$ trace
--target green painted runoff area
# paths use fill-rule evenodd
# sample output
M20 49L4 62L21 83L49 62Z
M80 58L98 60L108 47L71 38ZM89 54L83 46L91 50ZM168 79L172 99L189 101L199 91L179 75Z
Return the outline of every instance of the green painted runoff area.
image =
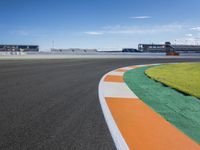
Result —
M185 95L169 87L165 86L161 83L151 79L145 75L145 70L149 68L150 67L143 67L135 69L129 71L125 73L124 78L125 81L131 90L133 90L136 95L149 106L155 111L165 118L166 120L175 126L198 143L200 144L200 100L195 97L191 96Z
M187 94L192 95L196 97L200 98L200 63L179 63L177 64L169 64L157 66L146 70L145 73L153 79L163 83L178 90Z

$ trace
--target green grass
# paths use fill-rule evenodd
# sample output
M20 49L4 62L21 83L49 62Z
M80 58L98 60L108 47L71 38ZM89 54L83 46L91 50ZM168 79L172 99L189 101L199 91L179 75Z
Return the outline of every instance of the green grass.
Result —
M199 98L200 98L200 63L181 63L177 64L170 64L162 65L150 68L145 71L146 74L153 79L182 92L196 97Z
M161 83L154 80L153 80L145 75L145 70L151 68L149 67L144 67L135 69L129 71L124 74L124 80L131 90L133 90L136 95L144 102L156 112L160 114L166 120L175 126L198 143L200 144L200 100L197 98L189 95L185 95L170 87L166 86L165 86Z

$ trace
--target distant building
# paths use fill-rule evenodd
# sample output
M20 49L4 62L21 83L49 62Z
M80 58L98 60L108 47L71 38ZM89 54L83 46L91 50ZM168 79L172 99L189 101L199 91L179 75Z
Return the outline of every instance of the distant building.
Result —
M0 45L0 52L38 52L39 50L39 46L37 45Z
M166 52L165 45L166 44L139 44L138 46L138 50L142 52Z
M140 52L136 49L132 48L124 48L123 47L122 52Z
M166 45L171 42L167 42L164 44L139 44L138 46L138 50L142 52L166 52ZM189 53L189 52L196 53L200 53L200 45L183 45L179 44L179 45L170 44L174 51L178 52Z
M51 52L58 53L96 53L97 51L97 49L86 49L74 48L70 48L68 49L51 49Z

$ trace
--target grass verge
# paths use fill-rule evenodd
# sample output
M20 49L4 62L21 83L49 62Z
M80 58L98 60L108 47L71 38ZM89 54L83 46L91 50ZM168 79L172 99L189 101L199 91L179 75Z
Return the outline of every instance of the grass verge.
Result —
M200 98L200 63L181 63L179 64L172 64L162 65L150 68L145 71L146 74L153 79L163 83L164 84L178 90L187 94L195 96L199 98Z

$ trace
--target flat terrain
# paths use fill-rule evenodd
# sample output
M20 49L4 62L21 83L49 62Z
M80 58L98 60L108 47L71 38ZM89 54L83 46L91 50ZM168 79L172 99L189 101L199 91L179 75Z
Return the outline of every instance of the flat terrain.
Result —
M110 150L115 149L114 145L103 116L98 97L98 84L101 77L109 71L119 67L142 64L165 62L196 61L200 61L200 59L144 59L139 59L134 58L130 59L80 59L46 60L4 60L0 61L0 149L5 150L25 150L29 149L42 150L63 150L67 149L78 150L76 149L93 150L97 149Z
M182 63L178 64L171 64L163 65L151 68L145 71L147 75L154 79L163 83L169 86L187 94L200 98L200 63Z

